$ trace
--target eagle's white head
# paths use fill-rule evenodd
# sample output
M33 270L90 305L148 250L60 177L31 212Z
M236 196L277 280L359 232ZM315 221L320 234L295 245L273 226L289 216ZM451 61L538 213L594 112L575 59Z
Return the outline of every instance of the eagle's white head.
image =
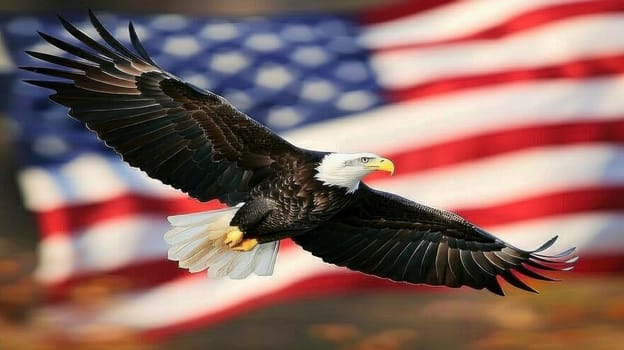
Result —
M352 193L357 189L362 178L371 172L376 170L385 171L393 174L394 170L394 164L388 159L384 158L372 153L330 153L325 156L316 168L317 172L315 178L329 186L337 186L346 188L348 193Z

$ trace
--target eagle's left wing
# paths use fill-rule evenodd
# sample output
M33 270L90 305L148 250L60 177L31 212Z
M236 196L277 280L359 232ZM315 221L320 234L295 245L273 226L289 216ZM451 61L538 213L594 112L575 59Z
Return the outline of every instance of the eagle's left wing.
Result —
M280 169L293 158L300 155L300 150L262 125L238 110L222 97L183 81L159 67L150 57L139 40L133 26L129 26L130 38L135 52L121 44L103 25L93 13L89 12L92 25L102 40L92 38L64 19L59 19L69 35L74 37L73 43L42 33L41 37L61 51L67 52L66 56L28 51L30 55L53 66L20 67L45 76L42 80L25 80L31 84L55 90L50 99L69 108L71 116L84 124L131 165L145 171L148 175L185 192L201 201L206 201L217 198L232 206L242 200L253 186Z
M361 184L353 204L331 220L314 230L292 238L302 247L327 262L377 276L399 281L456 287L464 285L479 289L486 288L496 294L504 295L496 277L499 276L518 288L534 292L536 291L519 279L512 271L540 280L553 280L538 273L537 270L567 270L572 268L577 259L573 254L574 248L553 256L543 255L541 252L552 246L556 238L551 239L536 250L527 251L511 246L455 214L428 207L391 194L375 190Z

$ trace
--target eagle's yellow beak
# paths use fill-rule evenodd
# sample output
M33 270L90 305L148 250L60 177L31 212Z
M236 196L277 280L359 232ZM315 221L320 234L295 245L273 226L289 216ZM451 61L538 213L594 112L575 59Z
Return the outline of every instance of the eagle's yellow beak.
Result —
M391 160L384 158L374 158L369 161L366 165L366 167L375 170L385 171L391 173L389 174L393 175L395 168L393 163Z

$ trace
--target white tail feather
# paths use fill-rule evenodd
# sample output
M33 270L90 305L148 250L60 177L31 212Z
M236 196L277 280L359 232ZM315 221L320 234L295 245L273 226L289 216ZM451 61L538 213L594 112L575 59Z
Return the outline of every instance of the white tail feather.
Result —
M170 246L167 257L171 260L178 261L181 268L185 268L193 273L208 269L208 276L214 278L229 277L233 279L243 279L253 273L262 276L272 275L279 245L279 241L260 244L251 250L246 252L235 251L226 246L224 242L229 223L242 204L235 207L212 211L188 214L168 217L168 221L172 224L173 228L164 235L165 240Z

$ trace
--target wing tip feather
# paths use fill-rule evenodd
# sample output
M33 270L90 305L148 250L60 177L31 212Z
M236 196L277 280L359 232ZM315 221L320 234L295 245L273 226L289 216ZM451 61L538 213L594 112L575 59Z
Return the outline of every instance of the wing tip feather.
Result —
M57 19L59 20L65 29L67 29L68 25L70 27L75 27L72 24L61 15L60 14L56 14Z
M544 276L534 270L540 270L555 271L559 272L572 270L580 257L574 254L576 251L576 247L566 249L556 254L550 255L540 253L552 247L558 238L558 236L554 236L536 249L532 251L526 252L527 254L519 265L506 267L505 271L501 271L500 276L509 283L516 287L529 292L539 294L539 291L533 288L517 277L516 274L532 279L555 282L559 282L560 279Z
M137 33L134 25L132 21L129 21L128 28L132 45L142 58L148 63L160 69L159 65L150 57L143 45Z

